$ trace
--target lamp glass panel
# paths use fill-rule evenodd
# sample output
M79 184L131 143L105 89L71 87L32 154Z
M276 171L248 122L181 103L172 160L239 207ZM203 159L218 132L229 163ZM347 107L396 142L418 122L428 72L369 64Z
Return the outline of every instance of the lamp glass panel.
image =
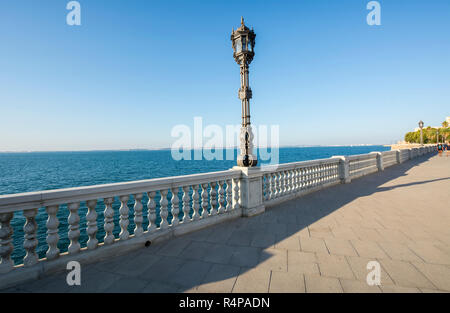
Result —
M246 36L243 36L242 39L242 48L244 51L247 50L247 42L246 38L247 40Z
M242 51L242 46L241 41L242 40L238 39L236 41L236 53L238 53Z

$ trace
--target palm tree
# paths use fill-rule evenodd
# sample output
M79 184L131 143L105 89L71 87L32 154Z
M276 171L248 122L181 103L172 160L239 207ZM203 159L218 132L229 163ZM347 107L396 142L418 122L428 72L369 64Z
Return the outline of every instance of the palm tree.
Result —
M447 128L448 127L448 123L449 122L446 121L442 122L442 126L443 128Z

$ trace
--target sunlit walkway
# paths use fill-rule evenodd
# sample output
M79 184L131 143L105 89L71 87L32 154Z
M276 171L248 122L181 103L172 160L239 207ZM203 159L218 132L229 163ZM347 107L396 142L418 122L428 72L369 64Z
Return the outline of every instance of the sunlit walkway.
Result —
M351 184L335 186L268 209L266 213L252 218L242 218L142 249L134 253L105 262L82 266L81 286L71 287L66 284L66 272L12 288L7 291L48 292L421 292L450 291L450 158L434 156L422 157L388 168L384 171L355 180ZM370 286L366 283L367 263L374 260L381 264L381 286Z

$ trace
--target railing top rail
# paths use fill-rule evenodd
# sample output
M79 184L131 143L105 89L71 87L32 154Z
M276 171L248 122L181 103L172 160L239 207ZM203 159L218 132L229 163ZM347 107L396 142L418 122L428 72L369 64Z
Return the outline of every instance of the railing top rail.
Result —
M272 165L263 166L261 167L261 171L265 174L284 170L288 170L296 168L301 168L318 165L329 164L339 163L341 161L337 158L327 158L323 159L320 159L304 161L287 163Z
M369 154L365 154L353 155L347 156L347 159L350 161L364 160L369 159L375 159L377 154L375 153L367 153Z
M169 177L135 181L106 184L78 187L23 193L4 195L0 195L0 213L10 212L35 208L51 205L63 204L117 196L134 194L155 191L162 189L174 188L189 185L207 183L213 180L225 180L240 177L241 171L232 169L231 170Z

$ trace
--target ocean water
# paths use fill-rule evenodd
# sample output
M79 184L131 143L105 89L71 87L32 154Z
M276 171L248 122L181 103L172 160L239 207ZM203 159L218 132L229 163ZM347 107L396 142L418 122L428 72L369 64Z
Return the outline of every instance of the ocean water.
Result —
M225 151L223 160L187 160L175 161L172 157L170 150L160 150L154 151L141 150L137 151L97 151L75 152L42 152L20 153L0 153L0 195L64 188L138 180L224 170L229 169L237 163L233 160L225 160ZM337 147L307 147L279 148L279 163L285 163L317 159L328 158L334 155L351 155L368 153L374 151L388 151L390 147L378 146L341 146ZM16 264L21 264L25 253L23 246L23 227L25 220L21 212L16 212L11 223L14 231L13 240L15 248L12 256ZM45 224L47 219L45 208L39 208L36 219L38 226L38 237L39 243L37 249L38 257L44 257L47 249ZM68 242L67 233L68 227L67 218L69 214L66 205L62 205L58 212L60 240L58 246L61 252L67 251ZM80 210L80 244L85 247L88 238L85 231L86 221L85 217L87 210L85 203L81 203ZM105 234L103 227L103 217L104 203L99 199L96 209L98 216L98 229L97 238L101 243ZM120 200L116 199L112 206L115 212L114 220L115 226L113 233L117 237L120 232L119 219ZM131 235L135 226L133 222L133 210L134 200L131 195L128 204L130 211L130 224L128 229ZM148 225L146 207L148 199L145 195L143 199L144 231ZM159 203L159 194L155 200ZM169 213L169 221L173 218ZM238 155L235 149L233 154ZM183 197L180 191L179 198Z

